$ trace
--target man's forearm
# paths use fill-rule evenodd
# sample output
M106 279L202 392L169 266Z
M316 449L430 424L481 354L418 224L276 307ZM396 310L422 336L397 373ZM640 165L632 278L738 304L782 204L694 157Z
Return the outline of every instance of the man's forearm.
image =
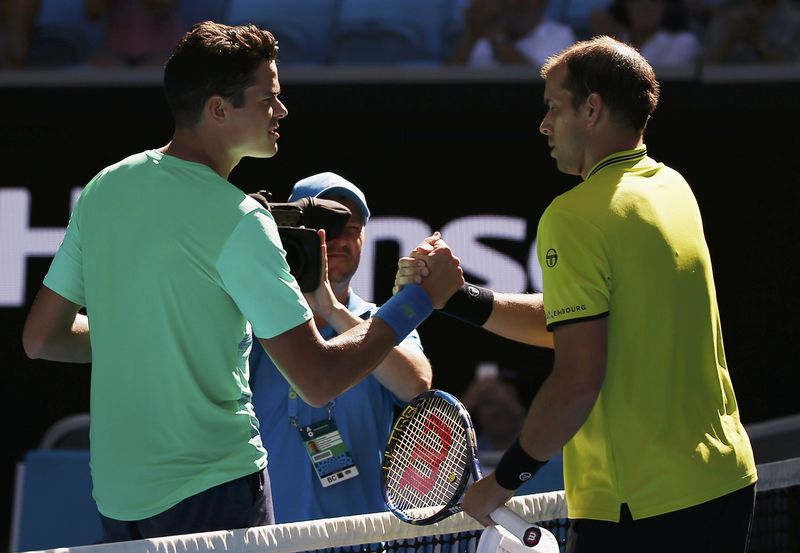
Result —
M430 389L432 382L432 371L430 363L422 351L412 345L406 347L401 344L393 349L375 370L374 374L384 387L388 389L402 401L407 401L426 390Z
M549 348L553 348L553 336L546 328L545 313L542 294L512 294L495 292L494 297L494 302L491 314L483 327L487 330L503 337L526 344Z
M422 352L411 347L405 347L401 345L394 348L375 369L374 373L383 386L388 389L403 401L407 401L422 392L430 388L432 380L432 373L429 361ZM337 333L341 334L363 322L361 318L345 308L341 308L332 312L326 320Z

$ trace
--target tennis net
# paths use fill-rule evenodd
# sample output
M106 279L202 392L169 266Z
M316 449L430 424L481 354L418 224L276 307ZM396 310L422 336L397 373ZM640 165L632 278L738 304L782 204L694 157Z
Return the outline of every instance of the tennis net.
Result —
M290 553L301 551L326 553L475 553L482 529L480 524L461 512L431 526L415 526L402 522L389 512L334 518L225 531L176 536L102 545L95 545L49 550L54 553ZM800 553L800 458L758 465L759 479L749 553ZM567 526L567 508L563 490L547 493L514 497L507 505L526 520L550 529L563 546L566 540Z

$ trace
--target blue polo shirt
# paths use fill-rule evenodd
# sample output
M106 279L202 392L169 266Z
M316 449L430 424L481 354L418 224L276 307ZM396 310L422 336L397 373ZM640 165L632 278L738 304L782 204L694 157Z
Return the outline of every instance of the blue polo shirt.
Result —
M268 464L276 523L282 523L386 511L381 490L381 468L383 451L394 421L394 409L401 401L370 374L334 400L330 413L358 469L357 476L325 488L321 484L308 455L298 428L290 422L290 417L295 417L299 428L328 419L329 407L313 408L294 393L291 399L289 384L262 348L256 344L250 355L251 384L254 408L259 421L263 442L269 453ZM365 320L378 311L375 304L366 302L351 291L347 309ZM399 346L422 349L418 333L414 330ZM335 330L328 325L319 330L326 340L336 336Z

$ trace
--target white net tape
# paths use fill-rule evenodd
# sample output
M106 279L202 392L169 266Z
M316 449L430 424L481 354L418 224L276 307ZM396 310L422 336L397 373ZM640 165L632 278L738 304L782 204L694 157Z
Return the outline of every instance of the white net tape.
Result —
M96 545L48 550L54 553L223 553L290 553L335 547L391 541L481 529L482 525L463 513L458 513L438 523L428 526L415 526L402 522L390 513L376 513L365 515L342 517L251 528L132 541L113 544ZM508 506L529 522L533 523L566 517L566 505L563 491L513 497Z

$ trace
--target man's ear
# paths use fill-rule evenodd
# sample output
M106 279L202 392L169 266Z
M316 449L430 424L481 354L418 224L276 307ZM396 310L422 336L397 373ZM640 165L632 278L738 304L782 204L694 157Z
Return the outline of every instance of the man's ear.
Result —
M227 103L223 97L219 95L211 95L206 101L204 108L204 113L213 121L219 124L223 122L226 116Z
M601 96L594 92L589 94L584 104L584 112L589 126L595 126L598 122L605 109L605 105Z

